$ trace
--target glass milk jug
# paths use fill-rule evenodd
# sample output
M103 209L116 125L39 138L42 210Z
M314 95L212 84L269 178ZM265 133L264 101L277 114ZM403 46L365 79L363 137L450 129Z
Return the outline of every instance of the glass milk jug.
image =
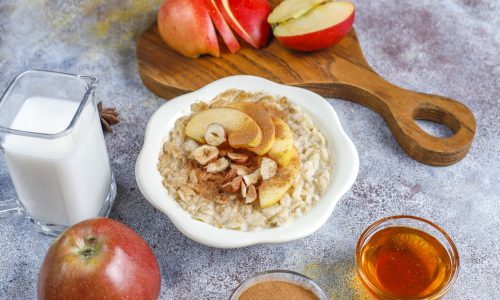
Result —
M110 167L109 160L94 96L97 80L92 77L45 71L27 71L16 77L0 100L0 148L17 194L17 199L3 199L6 193L0 193L2 204L2 211L20 211L34 224L37 229L49 234L58 234L67 227L88 218L108 215L116 193L116 186Z

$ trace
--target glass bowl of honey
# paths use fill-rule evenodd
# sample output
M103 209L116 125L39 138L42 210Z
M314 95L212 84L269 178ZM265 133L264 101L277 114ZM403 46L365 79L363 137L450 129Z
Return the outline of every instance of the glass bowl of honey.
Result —
M457 250L449 235L438 226L422 218L402 215L385 218L374 223L365 230L359 239L356 250L356 267L359 278L368 291L378 299L438 299L448 292L458 276L459 264L459 258Z

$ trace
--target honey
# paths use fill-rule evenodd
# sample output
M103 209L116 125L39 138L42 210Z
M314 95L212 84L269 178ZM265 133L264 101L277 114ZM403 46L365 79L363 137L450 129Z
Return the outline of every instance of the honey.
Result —
M436 238L421 230L402 226L396 226L382 229L373 234L361 249L360 270L365 277L365 281L369 282L374 287L367 287L375 294L381 297L391 299L422 299L431 298L442 290L450 280L453 273L452 261L448 252L445 248Z

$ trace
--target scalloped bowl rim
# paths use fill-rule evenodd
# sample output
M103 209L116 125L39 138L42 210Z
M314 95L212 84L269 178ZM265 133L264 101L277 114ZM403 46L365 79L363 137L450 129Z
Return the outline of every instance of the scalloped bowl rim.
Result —
M300 239L310 235L319 229L328 219L340 198L350 189L357 176L359 168L359 159L355 146L343 130L336 113L331 105L322 97L317 94L305 89L280 84L258 77L246 75L237 75L220 79L211 83L196 91L176 97L162 105L151 117L146 128L144 144L139 154L136 164L135 173L138 186L145 198L155 207L167 215L178 230L191 239L205 245L220 248L234 248L266 243L280 243ZM261 91L276 95L285 96L293 103L297 104L312 117L314 124L324 134L333 157L333 174L326 190L319 200L308 213L280 227L250 231L242 231L219 228L198 220L193 219L190 214L180 207L176 200L172 198L162 184L162 177L157 168L158 160L163 146L175 124L177 119L191 112L190 105L200 100L207 101L212 99L218 94L230 88L236 88L247 91L256 92Z

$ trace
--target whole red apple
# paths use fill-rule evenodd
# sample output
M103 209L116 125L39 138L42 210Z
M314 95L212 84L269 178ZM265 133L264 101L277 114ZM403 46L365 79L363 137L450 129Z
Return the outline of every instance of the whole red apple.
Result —
M205 0L165 0L159 10L157 18L157 22L159 33L163 40L170 48L183 55L190 58L195 58L204 54L209 54L218 58L220 53L217 35L206 5Z
M48 299L52 300L63 299L67 300L104 299L158 299L161 281L159 267L155 255L143 239L129 227L117 221L107 218L97 218L83 221L69 228L58 237L49 248L41 268L38 279L38 299Z

